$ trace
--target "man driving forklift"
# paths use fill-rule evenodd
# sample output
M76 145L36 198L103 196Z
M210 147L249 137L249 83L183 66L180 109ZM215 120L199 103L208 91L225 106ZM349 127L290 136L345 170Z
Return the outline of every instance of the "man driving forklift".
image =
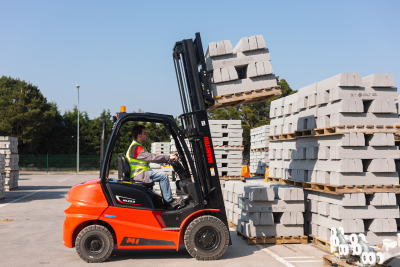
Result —
M157 172L150 170L149 163L166 163L170 161L177 161L178 157L174 155L169 156L150 153L144 149L143 145L148 139L148 135L145 126L141 125L132 126L131 134L134 139L129 148L126 154L126 157L129 162L131 171L130 178L134 180L146 183L159 182L164 202L164 209L172 210L175 207L180 204L182 198L173 199L169 181L167 172Z

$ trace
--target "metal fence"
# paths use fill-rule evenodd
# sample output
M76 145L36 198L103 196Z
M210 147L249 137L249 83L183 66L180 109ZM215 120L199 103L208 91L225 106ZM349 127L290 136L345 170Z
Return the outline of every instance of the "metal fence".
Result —
M77 171L77 154L48 154L46 155L19 155L19 169L22 171L41 171L54 172ZM100 167L100 155L79 155L79 171L99 171ZM117 159L118 155L113 155L111 162L111 170L117 170Z

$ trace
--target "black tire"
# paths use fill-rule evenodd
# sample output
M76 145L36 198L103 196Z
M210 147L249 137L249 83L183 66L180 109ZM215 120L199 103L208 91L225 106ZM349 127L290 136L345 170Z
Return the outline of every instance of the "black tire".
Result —
M189 224L185 232L184 239L185 246L190 255L198 260L216 260L222 256L227 249L229 242L229 233L227 228L223 222L219 219L213 216L202 216L195 219Z
M114 241L112 236L109 230L103 226L99 225L92 225L84 228L77 236L75 244L76 250L79 256L85 261L89 263L99 263L104 261L109 258L112 252L114 245Z

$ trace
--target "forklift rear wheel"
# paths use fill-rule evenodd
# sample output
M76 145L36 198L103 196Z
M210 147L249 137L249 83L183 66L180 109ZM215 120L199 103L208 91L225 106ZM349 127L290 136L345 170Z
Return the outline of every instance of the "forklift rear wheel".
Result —
M78 255L85 261L89 263L99 263L105 261L111 254L113 249L114 243L113 237L108 229L103 226L99 225L92 225L84 228L79 234L76 239L75 245Z
M185 246L190 255L198 260L215 260L221 257L225 252L228 246L229 242L229 233L227 228L225 224L219 219L213 216L207 216L202 216L195 219L189 224L185 232L184 239Z

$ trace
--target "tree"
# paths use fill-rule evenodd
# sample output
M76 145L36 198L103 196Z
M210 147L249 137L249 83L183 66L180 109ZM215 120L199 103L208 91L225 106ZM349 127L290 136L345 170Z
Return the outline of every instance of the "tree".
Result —
M15 79L3 76L0 79L0 135L7 136L13 136L18 138L19 146L19 153L38 153L40 150L40 141L44 138L46 133L50 132L54 126L54 119L57 113L53 104L47 102L47 99L43 96L38 87L19 79Z

